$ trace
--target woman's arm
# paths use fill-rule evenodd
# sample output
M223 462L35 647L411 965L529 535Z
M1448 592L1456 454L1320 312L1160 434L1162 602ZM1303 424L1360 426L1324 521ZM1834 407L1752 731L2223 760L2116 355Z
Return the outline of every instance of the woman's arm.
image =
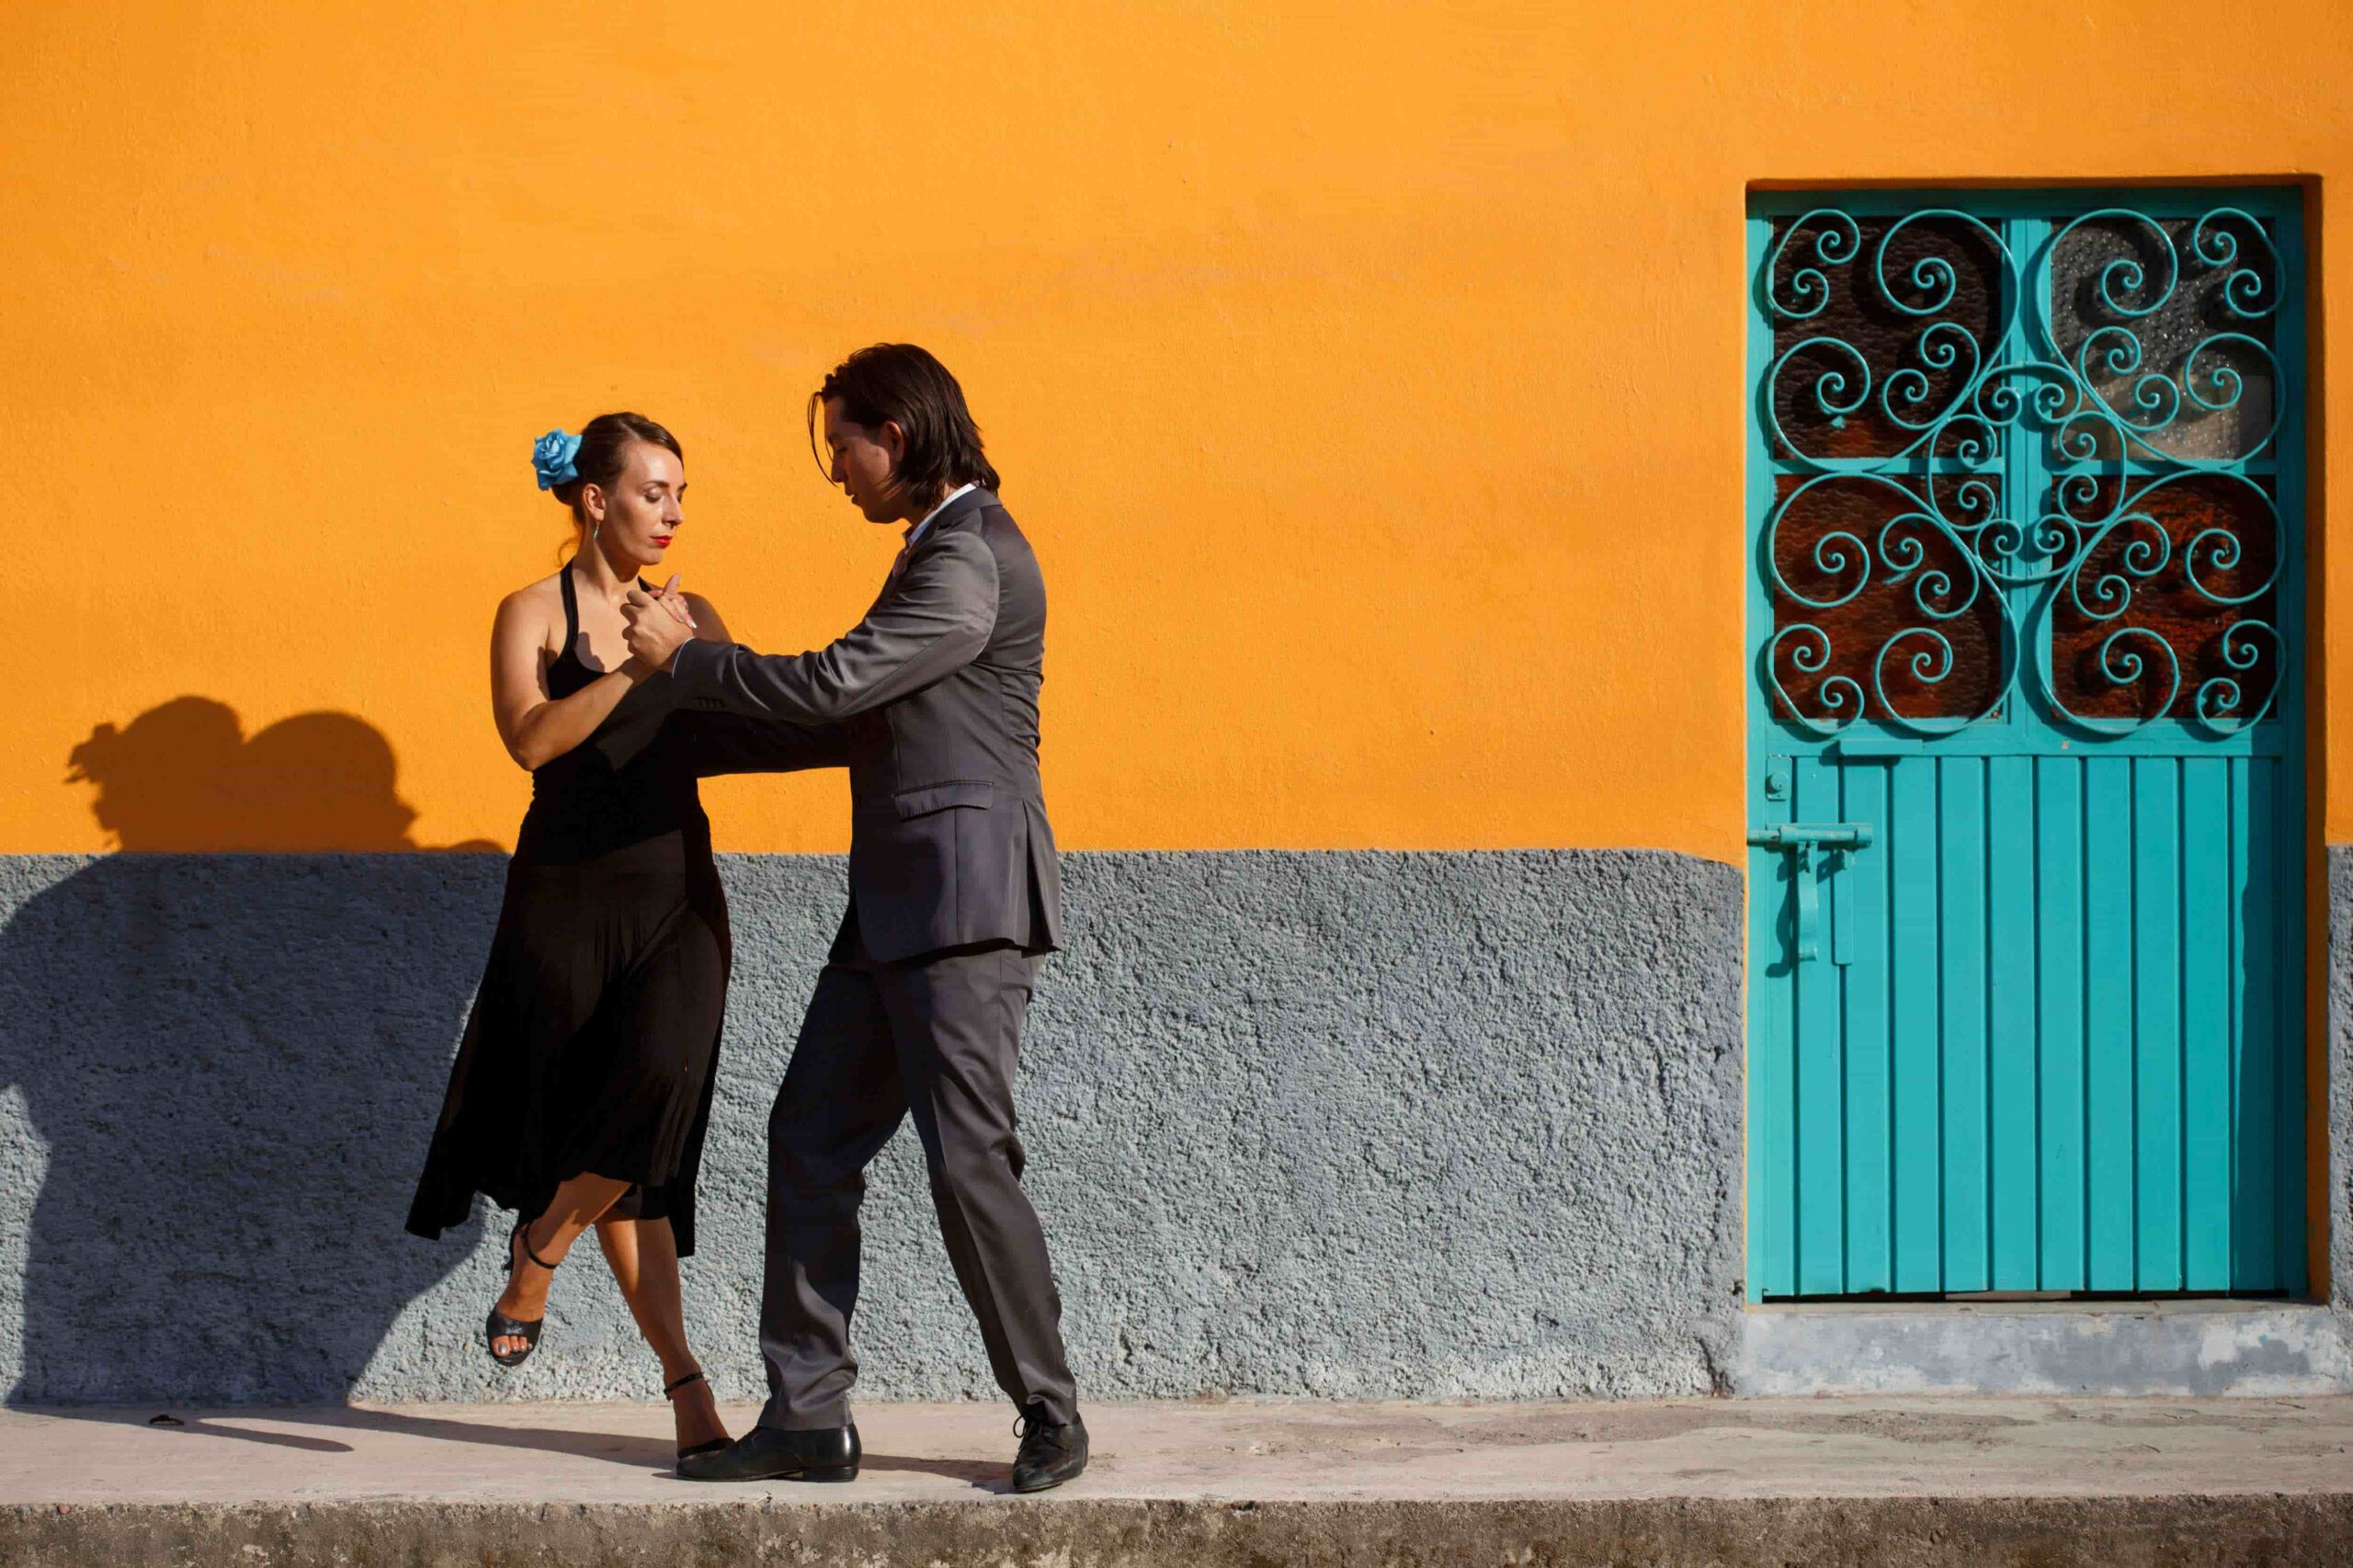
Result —
M501 738L514 761L529 771L584 743L633 686L652 673L634 658L566 699L551 699L545 684L546 609L530 602L528 591L510 595L501 602L494 624L492 656L493 714Z

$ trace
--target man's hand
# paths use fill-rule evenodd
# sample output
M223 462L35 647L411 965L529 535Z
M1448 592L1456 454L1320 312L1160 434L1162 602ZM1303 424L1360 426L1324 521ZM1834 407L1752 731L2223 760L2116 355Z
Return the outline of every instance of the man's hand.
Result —
M625 642L631 655L654 670L667 669L680 646L693 636L693 623L677 588L678 578L675 574L660 589L652 594L632 585L624 597Z

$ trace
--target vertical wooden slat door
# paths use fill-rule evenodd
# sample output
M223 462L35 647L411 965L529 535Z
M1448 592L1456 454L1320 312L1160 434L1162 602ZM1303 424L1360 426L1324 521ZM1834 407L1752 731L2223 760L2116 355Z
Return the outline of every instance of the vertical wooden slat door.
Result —
M2303 1291L2302 224L2295 191L1759 195L1751 212L1749 1284L1751 1300L1996 1292L2297 1293Z

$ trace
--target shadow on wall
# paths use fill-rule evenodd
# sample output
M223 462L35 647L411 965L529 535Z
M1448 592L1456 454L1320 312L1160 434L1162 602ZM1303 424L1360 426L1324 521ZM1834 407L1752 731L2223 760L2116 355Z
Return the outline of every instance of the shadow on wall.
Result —
M302 714L245 738L232 709L185 697L93 733L71 754L72 777L97 786L96 815L125 850L289 851L293 853L7 858L0 868L0 1246L23 1252L21 1283L0 1273L0 1336L21 1308L13 1402L315 1402L345 1399L373 1358L400 1350L394 1323L409 1301L469 1256L470 1235L426 1247L402 1235L402 1221L496 912L501 865L494 857L349 853L416 848L386 738L347 713Z
M288 718L246 739L234 710L211 699L184 696L142 714L125 728L103 722L69 755L69 780L97 786L93 814L123 850L191 852L401 851L420 848L408 835L416 813L395 792L395 756L386 737L363 721L345 712L314 712ZM488 841L472 841L449 847L463 850L496 850Z

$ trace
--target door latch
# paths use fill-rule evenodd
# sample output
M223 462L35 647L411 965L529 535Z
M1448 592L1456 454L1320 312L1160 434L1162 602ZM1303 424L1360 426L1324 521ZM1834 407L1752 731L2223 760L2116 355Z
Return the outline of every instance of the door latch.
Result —
M1801 961L1819 959L1820 892L1812 857L1817 849L1828 855L1868 847L1871 841L1871 827L1865 824L1772 824L1751 831L1746 839L1751 846L1793 852L1792 874L1796 884L1797 908L1795 958Z
M1827 849L1868 847L1871 841L1871 828L1865 824L1773 824L1749 833L1748 845L1771 848L1801 848L1813 845Z

